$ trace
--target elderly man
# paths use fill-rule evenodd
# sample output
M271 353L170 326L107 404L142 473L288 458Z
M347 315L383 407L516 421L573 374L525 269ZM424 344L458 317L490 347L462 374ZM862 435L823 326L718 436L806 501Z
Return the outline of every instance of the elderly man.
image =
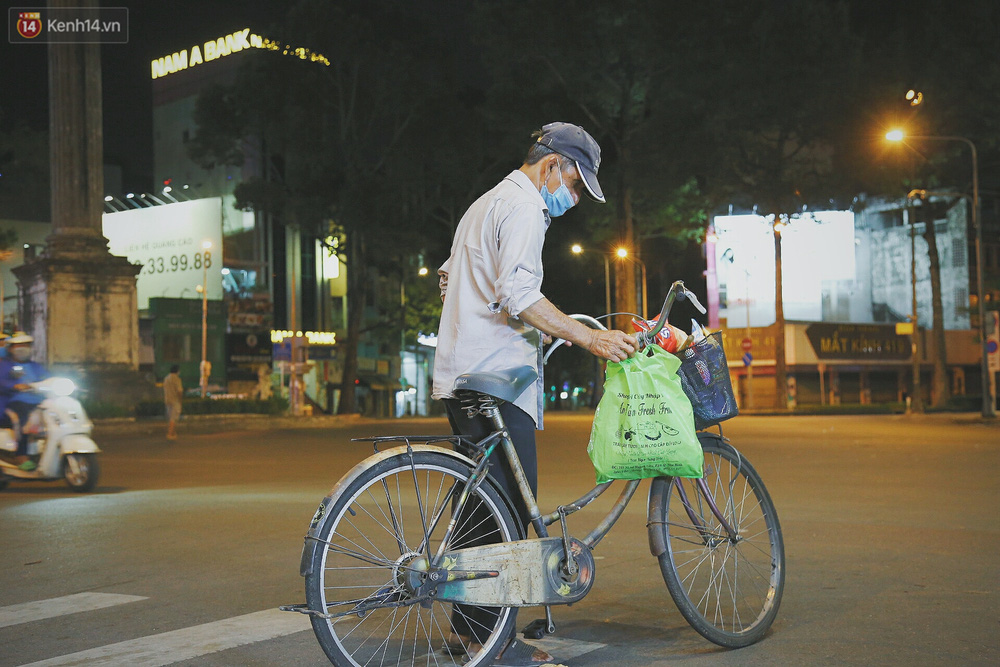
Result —
M636 340L622 331L596 331L568 317L542 295L542 245L552 218L560 216L578 203L584 193L599 204L606 201L597 178L601 151L595 140L580 126L556 121L541 128L522 165L470 206L457 228L450 256L439 270L443 304L434 369L433 398L444 400L453 432L479 440L491 432L491 425L481 414L469 418L452 390L457 376L474 371L503 371L527 365L537 367L538 379L513 402L503 404L500 410L533 492L537 492L536 428L541 430L544 394L541 360L542 335L564 338L603 359L621 361L635 353ZM476 625L490 625L490 612L481 608L457 605L453 618L454 646L477 646ZM516 504L520 520L526 527L530 519L507 461L499 450L492 455L490 473ZM553 659L547 653L512 639L495 665L540 665Z

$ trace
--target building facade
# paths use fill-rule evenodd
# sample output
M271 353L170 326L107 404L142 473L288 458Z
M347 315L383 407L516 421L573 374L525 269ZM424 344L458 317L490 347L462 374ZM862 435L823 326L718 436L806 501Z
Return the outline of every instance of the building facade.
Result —
M953 396L980 396L982 359L976 310L974 232L969 226L965 199L944 197L925 202L868 200L854 211L815 212L794 216L781 231L784 323L775 322L775 265L773 221L756 215L718 216L713 221L715 243L707 243L708 285L718 290L707 299L716 306L715 323L722 329L733 382L744 407L769 408L777 404L775 345L780 326L784 329L785 359L789 377L786 389L789 405L902 402L913 391L915 374L919 374L922 398L934 400L931 376L940 345L932 334L933 313L930 243L936 247L947 386ZM1000 298L995 279L1000 272L996 259L999 236L985 243L987 290L983 296L988 310L995 310ZM916 321L915 334L907 333L907 326Z

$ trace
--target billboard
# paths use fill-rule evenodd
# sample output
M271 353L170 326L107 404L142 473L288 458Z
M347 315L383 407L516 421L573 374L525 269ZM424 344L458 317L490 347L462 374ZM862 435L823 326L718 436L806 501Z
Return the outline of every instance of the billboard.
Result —
M208 299L222 300L222 239L223 199L209 198L103 214L103 234L109 241L111 254L127 257L130 262L143 265L137 281L138 309L147 310L150 297L163 297L201 299L197 288L207 278Z
M786 320L819 321L823 319L823 295L833 283L854 281L856 269L855 251L854 214L849 211L824 211L799 214L782 232L783 305ZM730 327L767 326L775 322L775 254L773 230L770 219L755 215L715 216L713 223L718 240L714 245L716 268L721 294L725 293L725 302L720 305L720 317L726 318Z

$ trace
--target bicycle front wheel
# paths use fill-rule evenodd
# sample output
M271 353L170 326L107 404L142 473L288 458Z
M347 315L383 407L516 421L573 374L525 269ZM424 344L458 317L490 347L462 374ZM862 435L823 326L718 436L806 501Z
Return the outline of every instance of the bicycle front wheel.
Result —
M674 478L664 494L666 507L661 510L664 520L660 526L667 549L659 556L660 568L669 592L685 619L705 638L723 647L738 648L757 642L767 631L776 616L782 596L785 572L782 533L773 503L758 473L738 451L718 438L705 437L702 441L705 458L703 486L695 479ZM713 504L733 532L728 531L712 509Z
M457 522L447 550L519 539L519 530L502 497L488 481L480 484L471 494L459 517L452 516L471 473L468 464L442 452L418 451L411 457L404 453L376 462L334 497L315 537L320 541L322 553L311 574L305 576L308 608L328 616L312 615L314 633L328 658L339 667L423 665L490 665L512 630L514 609L506 607L484 607L446 603L417 590L431 554L435 554L453 517Z

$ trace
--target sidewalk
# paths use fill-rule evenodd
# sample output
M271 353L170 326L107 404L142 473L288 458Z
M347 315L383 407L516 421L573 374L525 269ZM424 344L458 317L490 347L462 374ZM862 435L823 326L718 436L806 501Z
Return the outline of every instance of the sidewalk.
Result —
M384 423L389 422L421 422L446 419L442 416L393 418L377 418L358 415L323 415L295 417L287 415L277 416L254 414L183 415L177 427L181 433L202 434L230 430L313 429L336 429L351 425ZM741 413L737 419L746 419L774 417L799 418L821 417L853 419L860 416L879 417L917 422L950 422L964 425L977 424L1000 429L1000 419L985 419L977 412L960 413L942 412L919 414L874 414L866 412L833 414L807 414L762 410ZM93 420L95 435L162 435L166 429L166 420L162 417L146 418L117 418ZM594 412L587 410L574 411L550 411L546 413L546 420L587 417L592 419Z

